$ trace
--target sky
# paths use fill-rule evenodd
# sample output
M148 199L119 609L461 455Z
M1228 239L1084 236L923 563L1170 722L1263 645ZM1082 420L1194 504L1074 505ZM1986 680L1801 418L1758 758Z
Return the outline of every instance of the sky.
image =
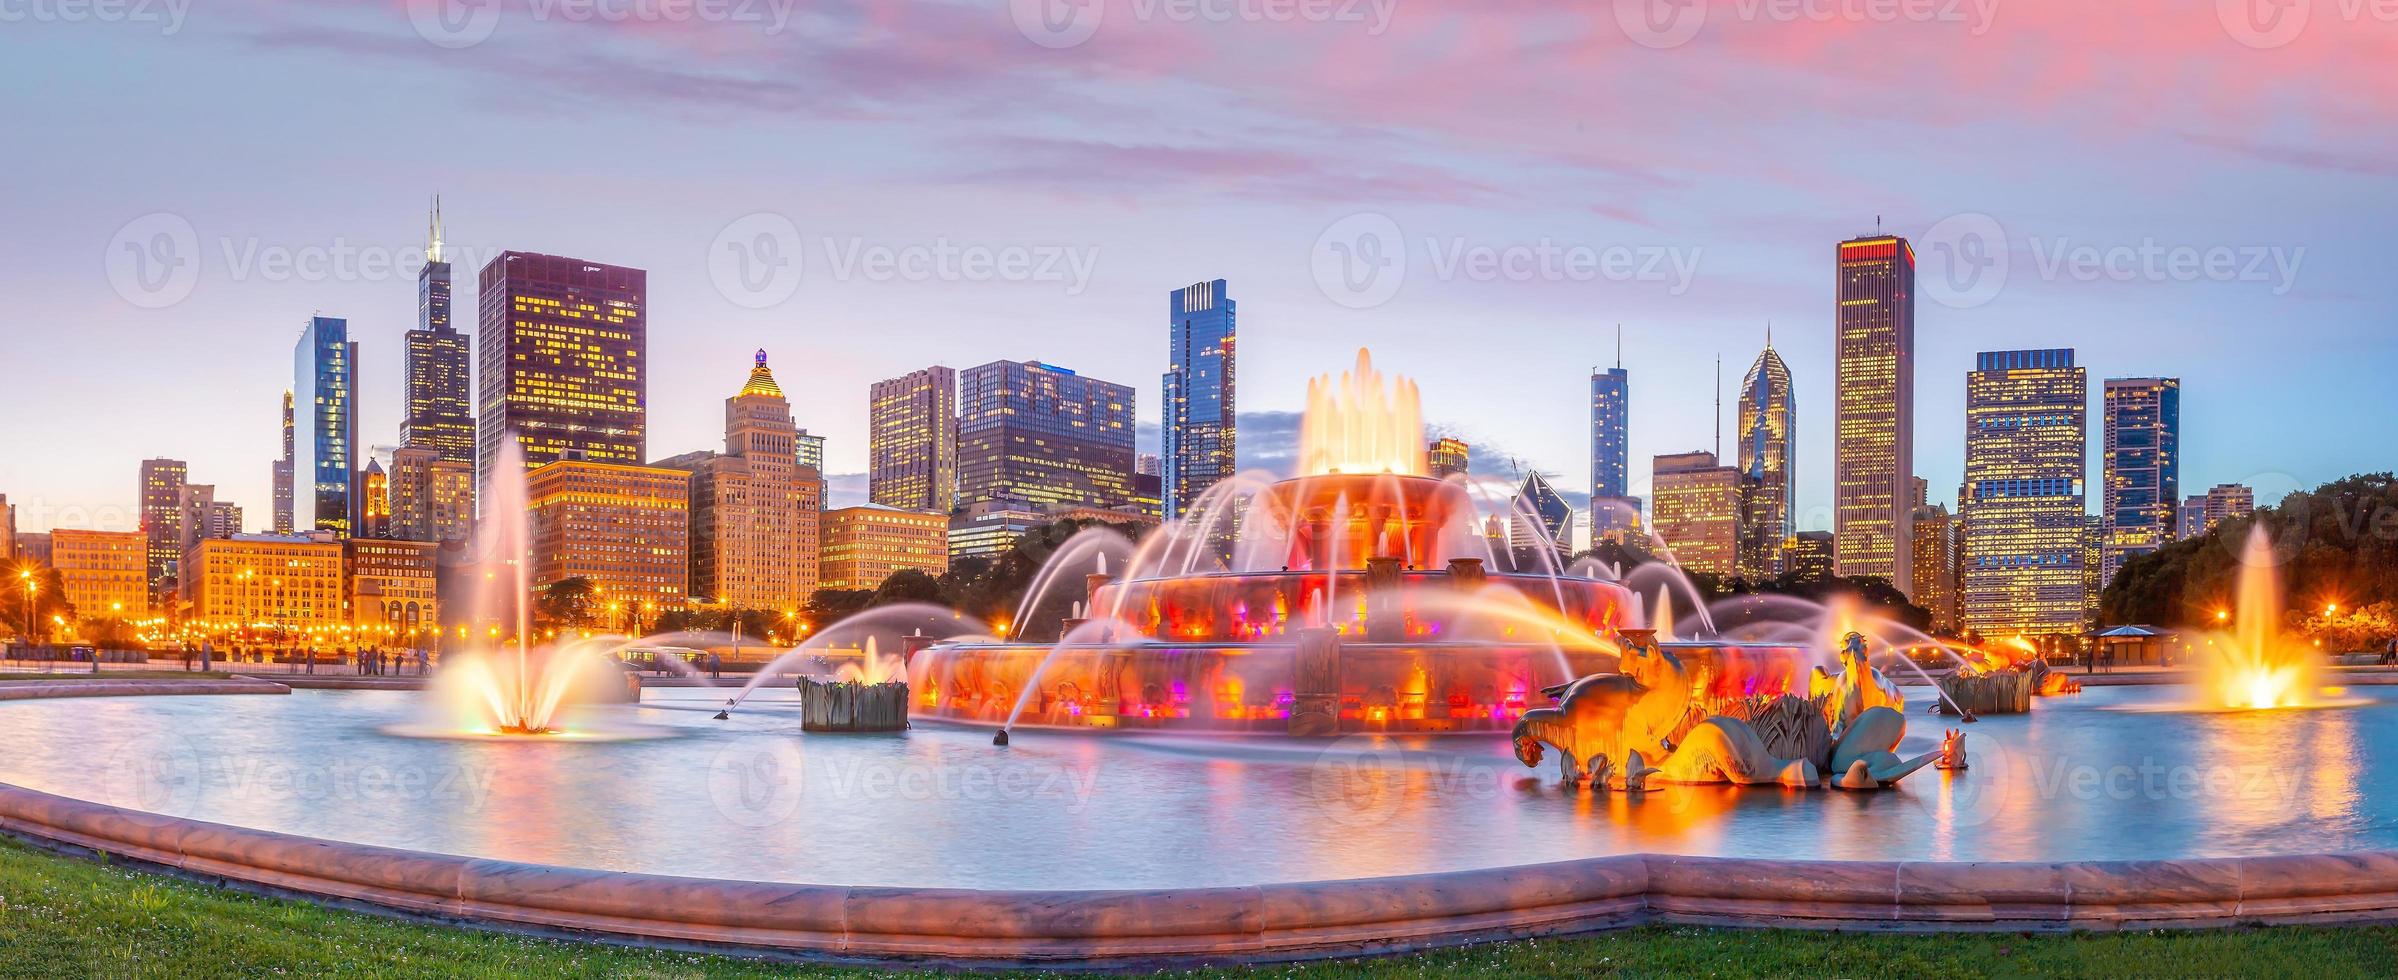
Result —
M1169 291L1219 277L1239 304L1244 458L1283 460L1308 377L1347 367L1359 346L1420 385L1429 426L1475 443L1477 472L1536 468L1587 491L1590 369L1622 361L1631 374L1631 467L1643 492L1652 455L1712 447L1717 357L1728 394L1770 335L1795 376L1800 526L1831 526L1833 247L1875 229L1912 237L1920 256L1915 470L1946 501L1963 471L1963 384L1977 350L2075 347L2097 393L2105 377L2180 377L2184 492L2243 481L2262 497L2393 464L2398 278L2387 275L2398 196L2398 26L2373 5L2327 0L2051 2L2020 0L1063 0L792 3L787 0L138 0L99 6L49 0L0 6L10 151L0 224L0 485L25 527L132 527L138 460L168 455L264 526L292 346L309 315L345 315L362 347L362 442L397 442L402 362L430 197L442 195L462 322L471 322L473 268L503 248L548 252L649 269L650 454L658 459L721 442L722 406L764 347L801 425L826 437L836 503L863 495L868 384L924 366L1035 358L1136 387L1145 449L1154 447Z

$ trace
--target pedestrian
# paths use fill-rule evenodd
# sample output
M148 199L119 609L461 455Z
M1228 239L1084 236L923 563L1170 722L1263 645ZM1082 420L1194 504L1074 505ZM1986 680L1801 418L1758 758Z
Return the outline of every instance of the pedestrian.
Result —
M709 666L711 677L713 678L721 676L722 659L720 654L715 652L709 652Z
M182 644L183 666L187 673L193 670L195 651L193 645L187 642Z

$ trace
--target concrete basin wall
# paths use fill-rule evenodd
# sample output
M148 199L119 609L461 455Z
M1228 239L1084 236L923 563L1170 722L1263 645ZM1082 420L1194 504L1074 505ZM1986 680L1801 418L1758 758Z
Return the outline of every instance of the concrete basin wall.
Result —
M104 674L91 677L12 681L0 675L0 701L87 697L257 694L288 694L292 688L282 684L245 677L181 680L110 679Z
M0 785L0 831L250 886L508 927L843 959L930 960L987 965L1080 963L1091 966L1280 960L1395 952L1498 939L1557 936L1646 923L1929 931L1966 929L2057 930L2398 921L2398 852L2144 862L1984 863L1788 861L1642 855L1400 877L1223 888L1084 891L924 889L727 881L534 865L326 841L151 814Z

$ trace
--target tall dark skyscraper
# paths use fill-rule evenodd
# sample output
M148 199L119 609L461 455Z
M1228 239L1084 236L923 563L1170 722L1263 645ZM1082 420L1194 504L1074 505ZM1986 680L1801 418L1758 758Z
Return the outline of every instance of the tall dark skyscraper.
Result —
M1834 507L1836 563L1839 576L1878 576L1901 588L1912 579L1912 418L1915 351L1915 254L1906 238L1875 235L1838 244L1836 276L1835 467Z
M1612 532L1620 532L1636 521L1639 504L1630 494L1628 484L1628 374L1621 364L1621 333L1618 329L1618 363L1613 369L1594 370L1591 377L1591 533L1594 541Z
M1042 507L1091 506L1125 510L1133 504L1135 393L1131 387L1080 376L1068 369L1037 362L998 361L963 371L960 386L960 505L989 500L1010 500Z
M473 462L477 438L473 415L471 338L455 329L451 321L452 267L443 257L442 222L438 196L431 212L426 261L418 277L418 326L405 334L406 403L401 429L402 444L435 449L443 459Z
M646 342L646 271L560 256L511 251L496 256L481 270L478 283L479 325L477 432L479 486L486 486L502 445L512 438L520 444L528 467L563 458L636 466L645 462Z
M187 481L187 464L182 460L155 458L141 462L139 503L141 526L145 535L147 583L151 596L157 597L169 581L177 578L182 554L182 501Z
M2180 496L2178 476L2179 380L2171 378L2118 378L2104 381L2104 451L2102 588L2129 558L2155 550L2175 537L2175 515Z
M1769 333L1767 344L1746 375L1739 398L1736 428L1739 438L1736 459L1743 481L1736 564L1739 575L1754 580L1772 579L1783 572L1785 544L1796 530L1793 510L1795 498L1795 395L1788 366L1771 346Z
M1169 293L1169 370L1164 374L1163 489L1165 517L1173 519L1215 483L1233 474L1236 463L1236 303L1227 293L1224 279L1187 286Z
M2085 509L2087 378L2070 348L1982 352L1966 386L1965 498L1960 501L1965 528L1963 587L1958 607L1961 626L1989 638L2074 634L2082 630L2086 596Z
M347 537L354 525L352 482L357 462L355 391L357 345L348 339L345 318L316 316L305 327L294 350L295 438L296 524L299 530L330 530Z

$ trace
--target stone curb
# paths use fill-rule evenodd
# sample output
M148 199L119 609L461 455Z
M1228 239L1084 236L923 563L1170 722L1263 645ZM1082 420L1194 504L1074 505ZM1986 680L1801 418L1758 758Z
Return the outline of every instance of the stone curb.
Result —
M987 966L1253 962L1401 952L1483 941L1557 936L1651 923L1828 929L2045 931L2398 921L2398 852L2132 862L1997 863L1794 861L1655 855L1610 856L1549 864L1371 879L1195 889L1032 891L858 887L701 879L526 864L327 841L150 814L0 784L0 828L18 835L267 889L507 927L573 932L632 942L661 942L845 959L938 960Z
M70 679L12 682L0 677L0 701L87 697L265 694L289 694L291 687L253 678L189 680L111 680L104 676L89 680Z

